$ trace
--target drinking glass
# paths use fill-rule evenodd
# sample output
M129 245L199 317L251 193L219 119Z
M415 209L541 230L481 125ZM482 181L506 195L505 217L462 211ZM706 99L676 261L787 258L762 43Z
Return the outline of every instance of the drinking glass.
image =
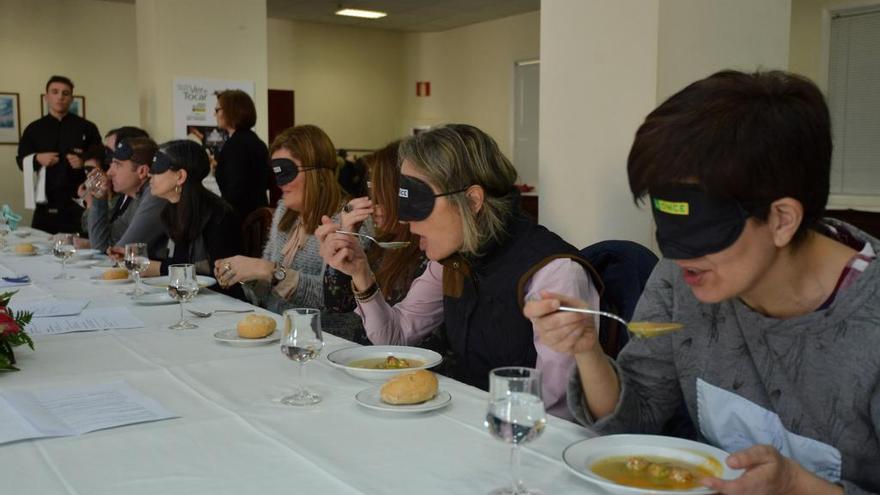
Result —
M546 421L544 404L541 397L541 373L537 369L522 367L503 367L491 370L489 378L489 404L485 424L491 435L500 440L512 444L510 460L512 480L512 485L491 491L489 495L521 495L540 494L540 491L527 489L520 478L520 445L535 439L543 432Z
M97 198L104 198L105 192L103 189L105 181L105 176L103 172L96 168L97 172L89 173L85 182L85 186L88 192Z
M304 386L303 369L306 363L319 355L323 347L323 341L319 309L309 308L296 308L287 310L283 314L284 324L280 343L282 354L298 363L298 382L297 387L292 394L281 399L282 404L299 406L315 404L321 401L321 396L317 393L309 390Z
M74 240L74 234L68 233L58 233L53 238L53 255L57 258L61 260L62 266L61 273L54 277L54 279L63 280L75 278L66 273L66 264L67 260L74 256L76 251Z
M125 245L124 260L124 266L130 275L134 274L135 288L126 293L136 298L144 293L141 284L140 274L148 268L150 264L150 260L147 254L147 243L130 243Z
M180 321L168 328L176 330L198 328L198 326L186 320L183 309L183 303L189 301L197 294L199 289L198 282L196 277L194 265L190 264L174 264L169 266L169 280L167 289L169 296L178 301L180 305Z

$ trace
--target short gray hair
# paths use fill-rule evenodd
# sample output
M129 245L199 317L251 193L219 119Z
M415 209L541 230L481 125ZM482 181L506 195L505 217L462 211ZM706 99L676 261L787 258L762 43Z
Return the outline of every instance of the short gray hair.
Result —
M512 210L512 206L509 195L517 178L517 172L509 160L502 154L494 140L478 128L463 124L451 124L420 133L402 142L399 149L399 161L407 160L426 175L429 181L442 192L464 189L473 185L480 185L485 191L483 205L479 212L474 212L465 194L455 194L446 197L457 209L462 218L463 238L462 254L479 256L490 241L499 241L504 236L504 225Z

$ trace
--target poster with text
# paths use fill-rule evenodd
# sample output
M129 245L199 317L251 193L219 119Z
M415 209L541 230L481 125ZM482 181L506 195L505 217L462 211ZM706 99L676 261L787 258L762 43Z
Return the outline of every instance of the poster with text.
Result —
M173 82L174 126L174 132L175 138L188 138L200 142L208 150L210 154L216 156L228 136L224 130L217 128L215 109L217 102L216 94L231 89L239 89L249 94L255 101L255 83L251 81L238 81L196 78L175 78Z

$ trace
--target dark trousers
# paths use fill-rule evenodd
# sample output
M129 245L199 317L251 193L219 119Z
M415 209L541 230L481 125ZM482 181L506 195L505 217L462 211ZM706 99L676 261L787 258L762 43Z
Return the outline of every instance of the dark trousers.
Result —
M38 204L34 213L31 226L52 234L59 233L82 233L82 217L84 210L71 200L59 205L53 204Z

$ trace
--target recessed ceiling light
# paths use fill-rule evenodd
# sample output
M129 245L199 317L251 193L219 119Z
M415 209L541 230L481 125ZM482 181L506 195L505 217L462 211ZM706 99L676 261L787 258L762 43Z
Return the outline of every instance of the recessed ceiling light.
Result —
M365 10L355 9L349 9L341 9L335 12L336 15L345 16L357 17L361 18L374 19L385 17L387 14L383 12Z

